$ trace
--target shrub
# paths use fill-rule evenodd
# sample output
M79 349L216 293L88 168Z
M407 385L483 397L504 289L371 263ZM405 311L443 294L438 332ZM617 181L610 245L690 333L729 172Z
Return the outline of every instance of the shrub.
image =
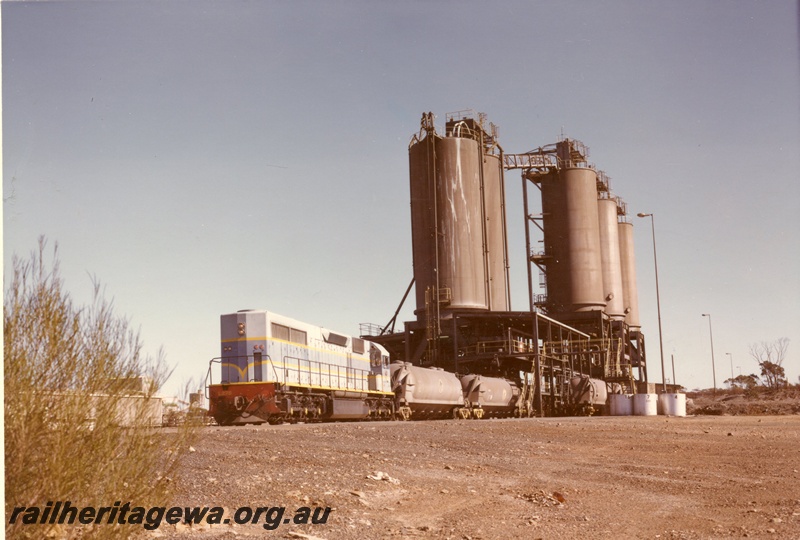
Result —
M63 285L59 272L57 245L53 250L53 261L49 267L45 261L46 241L40 238L38 250L26 261L13 257L13 275L4 300L5 470L6 517L15 506L44 507L48 501L70 501L73 506L110 506L117 502L146 507L166 504L169 478L195 432L191 427L169 434L145 425L153 414L154 394L169 374L161 351L155 359L142 354L142 342L126 318L115 315L112 304L104 299L96 279L92 304L82 307L76 306ZM89 538L124 538L142 530L135 525L21 525L18 519L16 524L5 524L8 538L78 537ZM151 382L133 391L130 383L143 380Z

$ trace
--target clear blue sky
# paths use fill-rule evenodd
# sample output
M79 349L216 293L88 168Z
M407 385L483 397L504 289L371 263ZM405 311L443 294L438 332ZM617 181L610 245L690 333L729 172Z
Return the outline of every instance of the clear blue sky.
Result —
M246 308L263 308L355 335L360 322L386 323L396 308L412 274L407 145L424 111L435 112L442 127L445 113L472 107L497 125L505 152L521 152L555 141L561 133L583 141L631 212L655 213L667 373L674 352L678 381L690 388L712 386L707 312L712 314L718 385L731 374L728 353L745 374L758 369L747 353L750 343L790 337L786 369L795 383L800 373L800 73L798 58L798 7L795 1L632 1L586 2L318 2L86 1L2 3L4 277L13 253L28 255L40 234L59 244L65 283L79 301L89 300L92 274L100 278L120 313L130 316L151 352L162 346L176 371L167 393L191 377L202 379L209 359L219 355L219 314ZM653 380L660 380L650 221L635 219L641 309ZM527 306L520 174L506 174L514 309Z

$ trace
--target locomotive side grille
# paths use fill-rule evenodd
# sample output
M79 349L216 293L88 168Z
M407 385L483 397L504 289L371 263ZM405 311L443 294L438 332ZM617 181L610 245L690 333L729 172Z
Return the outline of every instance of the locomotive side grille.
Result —
M289 341L303 345L307 345L307 333L304 331L292 328L290 328L290 332Z
M330 343L342 347L346 347L348 338L347 337L333 332L329 332L326 336L323 332L323 337L327 343Z
M276 323L272 323L271 327L272 333L272 337L276 339L284 340L285 341L289 341L289 327L281 325Z

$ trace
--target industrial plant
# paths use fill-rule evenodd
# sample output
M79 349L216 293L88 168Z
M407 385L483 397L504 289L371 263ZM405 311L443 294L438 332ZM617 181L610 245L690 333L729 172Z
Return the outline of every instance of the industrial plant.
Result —
M447 115L443 134L436 131L433 113L423 113L419 132L413 135L408 149L413 267L413 278L388 324L362 324L359 337L353 337L262 310L247 310L221 315L221 356L210 362L208 380L210 412L220 424L338 420L521 417L590 414L656 414L659 407L666 414L685 415L685 396L663 386L659 397L648 377L645 341L640 325L633 234L625 203L610 191L608 176L589 162L587 146L567 137L524 153L506 153L498 142L497 128L482 115L464 111ZM524 219L529 305L515 311L511 305L507 221L518 215ZM521 172L522 204L508 205L504 173L514 170ZM413 288L415 302L414 319L400 324L397 319ZM220 363L221 380L215 384L211 379L213 363Z
M588 162L588 149L581 141L565 138L524 153L506 153L498 142L497 127L469 111L447 114L444 133L436 132L433 113L423 114L419 133L414 135L409 146L409 163L416 319L399 326L395 317L385 326L368 325L361 328L367 337L389 349L391 357L421 367L435 367L459 374L470 373L512 381L520 387L517 408L521 414L562 414L606 403L606 391L630 401L632 394L653 395L655 386L648 383L645 342L640 323L632 226L623 200L611 193L607 175ZM529 302L521 311L510 307L508 219L524 216ZM521 172L523 200L519 207L511 207L505 197L505 171Z

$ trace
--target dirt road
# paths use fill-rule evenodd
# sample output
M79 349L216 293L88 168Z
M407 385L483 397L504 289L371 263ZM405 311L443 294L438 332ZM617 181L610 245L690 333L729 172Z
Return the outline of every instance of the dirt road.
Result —
M224 507L231 524L191 526L164 525L149 536L192 539L256 537L346 539L383 538L501 539L518 538L800 538L800 415L759 417L621 417L362 423L206 428L176 479L176 505ZM235 525L231 516L241 507L287 507L278 527L270 532L259 524ZM299 525L287 522L298 508L332 508L326 523Z

